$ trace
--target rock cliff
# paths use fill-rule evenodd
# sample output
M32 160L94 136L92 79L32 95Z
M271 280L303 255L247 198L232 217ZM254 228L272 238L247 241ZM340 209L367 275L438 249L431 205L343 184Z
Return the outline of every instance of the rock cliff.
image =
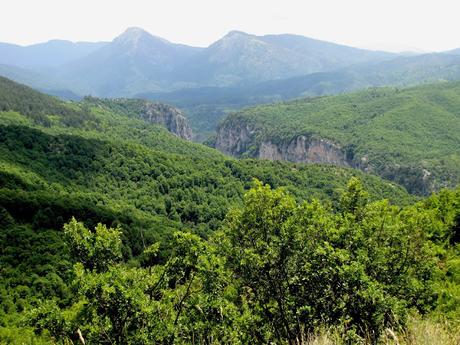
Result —
M239 157L248 152L253 141L254 130L249 125L242 123L237 122L233 124L223 126L218 129L217 134L215 145L215 148L228 155Z
M159 124L165 127L172 133L184 139L188 140L192 140L192 131L189 125L187 120L180 110L174 107L165 104L159 103L146 102L141 112L140 116L146 121L152 123Z
M284 160L293 162L316 163L324 163L333 164L341 166L353 166L352 162L347 158L343 149L337 144L325 139L310 138L304 135L300 135L291 140L275 143L270 140L262 140L258 143L256 139L257 132L251 125L236 122L231 125L227 125L221 126L218 130L215 147L223 153L237 157L246 156L263 159L272 160Z
M272 160L285 160L293 162L320 163L326 163L344 166L348 166L350 165L339 146L325 139L310 139L305 136L301 135L286 143L279 144L275 144L269 141L262 142L259 148L258 158Z

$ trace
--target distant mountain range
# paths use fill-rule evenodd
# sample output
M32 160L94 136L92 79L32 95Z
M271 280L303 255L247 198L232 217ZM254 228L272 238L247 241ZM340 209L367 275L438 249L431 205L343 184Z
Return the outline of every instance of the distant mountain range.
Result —
M75 60L84 57L108 44L105 42L73 42L62 40L52 40L45 43L41 43L28 46L22 46L6 43L0 43L0 64L10 65L19 67L37 69L35 68L57 67Z
M139 28L130 28L111 42L86 43L74 43L66 41L55 41L24 47L8 44L0 44L0 63L13 69L18 67L29 70L31 75L35 75L32 86L39 87L50 80L58 80L69 89L80 94L92 94L98 96L129 96L142 92L168 91L189 87L246 85L263 81L292 77L311 73L329 71L355 64L381 61L394 58L395 54L354 48L295 35L276 35L256 36L234 30L205 49L172 43L159 37L154 36ZM39 72L43 80L36 81ZM26 82L28 78L22 77L21 82ZM7 75L14 78L14 74Z
M77 100L81 99L81 96L68 89L68 85L52 75L14 66L0 64L0 76L6 77L17 82L33 87L43 92L68 100Z
M77 89L81 93L89 93L100 96L129 96L144 90L169 90L179 83L179 77L177 73L178 66L182 66L202 49L173 43L152 35L138 28L131 28L105 46L82 58L74 61L60 68L59 73L63 79L69 80Z
M460 48L443 53L423 54L398 54L360 49L290 34L257 36L238 31L232 31L208 47L202 48L173 43L138 28L130 28L110 42L73 42L56 40L24 47L0 42L0 74L14 80L59 97L74 100L86 95L105 97L137 97L163 101L185 109L197 134L211 132L226 112L245 106L302 97L336 94L376 86L409 86L431 82L460 80Z
M460 80L460 55L454 55L451 52L410 56L400 56L390 60L370 63L359 64L329 72L321 72L284 79L273 80L236 87L208 87L177 90L171 92L139 93L136 97L167 102L187 111L191 122L197 131L211 132L228 111L232 111L247 106L258 104L282 101L297 98L339 94L371 87L388 86L404 87L436 82Z
M186 81L197 81L201 84L222 86L237 85L283 78L324 71L328 71L354 64L393 58L393 54L383 52L363 50L295 35L275 35L257 36L233 30L221 39L199 53L186 65L182 66L181 77L186 76Z

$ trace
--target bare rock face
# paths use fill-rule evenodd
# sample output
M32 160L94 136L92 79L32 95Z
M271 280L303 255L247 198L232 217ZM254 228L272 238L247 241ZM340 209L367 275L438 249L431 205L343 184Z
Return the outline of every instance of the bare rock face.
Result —
M238 157L242 155L248 151L253 139L254 130L248 125L241 123L237 123L233 125L220 127L218 131L215 144L215 148L221 151L222 153L233 156Z
M192 140L192 131L190 127L186 118L179 109L165 104L159 103L146 102L144 107L140 115L144 120L155 124L159 124L165 127L172 133L186 140Z
M272 160L284 160L294 162L319 163L326 163L343 166L348 166L350 165L340 147L337 145L325 139L309 139L305 136L300 135L288 143L279 144L277 145L270 142L262 142L259 149L258 158Z
M299 135L290 141L276 143L266 140L256 144L256 131L249 125L237 122L232 124L226 124L218 129L215 147L223 153L237 157L246 156L263 159L272 160L284 160L293 162L314 163L326 163L341 166L353 166L352 162L348 160L345 153L339 145L328 140L324 139L309 138L303 135Z

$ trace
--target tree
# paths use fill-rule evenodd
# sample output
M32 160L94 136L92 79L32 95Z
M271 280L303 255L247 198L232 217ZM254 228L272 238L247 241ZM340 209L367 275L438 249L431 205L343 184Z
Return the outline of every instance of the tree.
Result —
M73 217L69 223L64 225L64 234L69 248L75 259L82 263L85 268L98 271L105 271L113 264L119 261L122 257L121 231L119 228L108 228L102 224L98 224L92 232L85 227L83 223L79 222Z
M229 214L221 243L226 243L224 253L230 270L234 273L239 295L246 300L257 324L252 331L255 338L262 342L273 340L296 343L304 331L311 331L325 325L346 325L351 335L356 333L376 340L385 327L404 324L404 317L408 308L415 307L422 311L432 302L428 298L431 294L430 279L434 266L423 232L423 224L427 222L427 216L412 209L402 211L385 201L369 203L359 180L352 179L342 197L340 213L336 213L317 202L297 204L294 199L282 190L274 190L256 181L254 187L245 196L244 207Z

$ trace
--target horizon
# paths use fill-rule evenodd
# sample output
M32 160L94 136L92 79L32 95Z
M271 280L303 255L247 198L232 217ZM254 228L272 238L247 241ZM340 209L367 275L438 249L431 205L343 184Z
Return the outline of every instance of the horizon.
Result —
M93 42L110 41L129 27L140 27L152 34L176 43L199 47L207 47L230 31L235 30L259 36L269 34L292 34L358 48L394 52L437 52L460 48L460 41L457 37L456 12L457 6L447 0L419 2L412 0L401 3L396 0L370 4L364 0L352 0L345 3L335 0L326 0L319 3L306 4L295 0L286 0L281 7L277 2L256 0L248 4L240 0L218 3L208 0L200 0L190 3L173 0L167 3L153 4L146 0L133 0L129 4L122 2L114 3L104 0L95 3L85 0L78 2L61 3L55 0L45 0L38 3L29 3L25 0L18 0L6 6L8 15L0 23L0 42L26 46L54 40L64 40L74 42Z
M175 44L187 45L191 47L206 48L218 41L232 32L240 32L247 35L259 37L274 35L286 35L299 36L315 40L346 46L367 50L388 52L393 53L428 53L441 52L443 51L424 50L417 47L401 47L401 49L388 49L369 46L355 46L346 44L341 42L337 42L309 36L289 32L257 34L234 29L230 30L215 40L204 46L192 45L185 42L181 42L170 40L169 38L157 35L154 33L150 32L146 29L139 26L130 26L121 32L114 35L112 39L104 40L95 40L91 41L87 40L74 40L63 38L50 38L46 40L32 43L30 44L21 44L13 42L0 41L0 43L15 45L22 47L27 47L54 42L88 43L109 43L118 37L124 34L131 29L139 29L154 37L166 40L170 43ZM456 50L457 47L451 48ZM447 49L447 51L452 49Z

